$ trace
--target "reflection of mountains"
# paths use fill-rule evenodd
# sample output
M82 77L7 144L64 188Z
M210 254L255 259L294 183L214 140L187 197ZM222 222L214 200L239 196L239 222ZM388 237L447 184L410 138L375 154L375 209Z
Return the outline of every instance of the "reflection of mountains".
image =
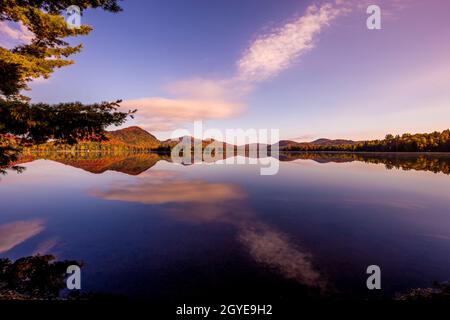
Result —
M113 154L93 152L85 153L60 153L50 152L48 153L37 153L23 156L18 163L28 162L40 159L50 160L74 167L82 169L89 172L98 174L110 170L132 175L137 175L147 170L155 165L159 160L169 160L171 155L164 155L155 153L137 154Z
M443 154L387 153L353 153L331 152L281 152L278 159L283 162L298 160L311 160L321 163L341 163L357 161L376 164L384 164L387 169L393 169L393 168L405 170L430 171L436 173L450 174L450 155ZM98 174L110 170L120 172L131 175L138 175L152 167L160 160L171 162L171 154L162 153L126 154L103 153L97 152L73 153L41 152L23 155L15 164L21 164L40 159L52 160L63 164L82 169L89 172Z
M450 174L450 154L437 154L429 153L425 154L413 153L360 153L324 152L315 152L311 153L305 152L281 152L279 159L280 161L311 160L321 163L328 163L332 162L336 163L340 163L356 161L361 161L367 163L380 164L384 164L387 170L394 169L393 168L405 170L430 171L436 173Z

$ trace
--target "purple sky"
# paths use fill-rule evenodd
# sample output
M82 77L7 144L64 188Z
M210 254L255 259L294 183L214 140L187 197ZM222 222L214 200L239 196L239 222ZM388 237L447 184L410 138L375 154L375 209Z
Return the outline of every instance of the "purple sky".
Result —
M123 2L124 12L117 15L93 10L85 13L81 22L93 26L94 30L89 36L75 39L73 43L84 42L84 51L74 57L76 64L59 70L48 80L35 81L29 94L34 102L58 102L79 100L86 103L117 99L124 99L124 108L136 106L139 110L137 119L126 123L140 125L162 138L168 138L173 129L192 126L193 120L203 120L206 128L279 128L282 139L312 140L319 137L360 139L381 138L387 133L424 132L448 129L450 115L450 1L441 0L421 1L380 1L220 0L162 0L144 1L130 0ZM26 39L17 27L2 23L0 31L0 45L7 46ZM382 30L366 29L366 8L370 3L381 6Z

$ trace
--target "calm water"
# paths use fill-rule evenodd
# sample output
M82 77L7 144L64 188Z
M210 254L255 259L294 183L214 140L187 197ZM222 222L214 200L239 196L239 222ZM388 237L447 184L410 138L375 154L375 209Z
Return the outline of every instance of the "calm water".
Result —
M267 299L288 299L306 295L357 296L391 295L416 287L430 287L433 281L450 280L450 156L436 156L392 155L388 157L372 155L318 154L288 154L281 157L279 174L272 176L261 176L257 165L219 165L201 164L188 166L176 165L157 155L116 156L89 156L59 155L31 158L22 174L10 173L0 179L0 256L13 259L38 253L52 253L59 259L83 260L85 264L82 270L82 285L84 290L138 297L184 301L188 299L212 299L222 297L263 297ZM382 291L375 293L366 289L366 267L372 264L380 265L382 273Z

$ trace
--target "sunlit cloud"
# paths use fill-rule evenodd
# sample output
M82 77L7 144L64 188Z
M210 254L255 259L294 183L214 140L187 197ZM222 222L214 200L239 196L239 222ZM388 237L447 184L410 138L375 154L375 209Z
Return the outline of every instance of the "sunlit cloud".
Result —
M228 78L216 79L195 78L179 81L166 86L167 92L175 97L169 98L153 97L124 101L123 107L138 108L137 119L138 123L150 130L157 131L167 131L196 120L226 119L240 115L245 109L244 103L239 102L254 89L255 83L267 80L293 65L297 58L314 47L315 36L344 10L330 3L319 6L310 5L303 16L259 36L249 46L236 64L237 68L234 75Z
M0 254L8 251L32 237L40 233L44 228L44 224L42 220L34 220L16 221L0 225Z
M250 82L261 81L266 80L277 75L282 71L290 67L300 56L314 47L314 40L316 35L326 26L339 15L342 10L328 3L319 7L312 5L308 7L305 14L297 19L267 33L260 36L250 44L243 56L237 63L238 69L238 79Z
M167 86L167 91L172 94L180 96L184 96L193 98L197 99L201 98L202 99L212 100L221 99L226 99L230 93L228 89L229 85L230 85L229 81L222 79L214 79L194 78L192 79L182 80L171 84Z
M124 101L121 106L125 109L137 109L136 120L143 126L150 130L170 130L176 126L188 122L192 122L198 120L223 119L229 118L237 115L241 113L243 108L242 104L218 100L184 99L176 99L156 98L147 98Z
M303 14L294 16L287 21L283 21L276 27L261 32L255 36L254 40L250 41L235 63L235 69L230 76L225 77L207 78L196 76L165 85L168 97L149 97L141 99L132 100L133 106L127 100L125 105L138 108L137 124L143 126L150 131L171 131L175 129L182 128L196 120L216 120L227 119L241 115L246 109L245 98L264 81L268 81L276 77L284 71L297 65L301 59L305 61L305 55L318 45L320 35L339 18L354 12L365 13L366 8L373 3L369 0L325 0L308 6ZM377 2L382 8L384 17L395 18L397 13L413 5L413 1L407 0L381 0Z
M143 98L145 99L129 100L123 103L123 107L129 107L138 106L140 113L148 116L152 115L158 117L171 119L174 121L192 121L200 118L209 119L216 119L227 118L237 114L238 105L221 101L190 100L178 99L152 98Z

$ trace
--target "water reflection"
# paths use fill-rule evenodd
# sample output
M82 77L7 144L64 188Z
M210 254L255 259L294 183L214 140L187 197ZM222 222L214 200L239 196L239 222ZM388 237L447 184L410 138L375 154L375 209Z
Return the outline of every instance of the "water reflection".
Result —
M33 219L35 220L16 221L11 222L0 225L0 254L8 251L32 237L40 233L44 228L44 224L42 220L38 219Z
M43 159L55 161L63 164L82 169L92 173L102 173L108 171L115 171L131 175L138 175L146 171L154 166L160 161L172 162L170 154L162 153L128 154L112 154L97 152L73 153L68 152L64 153L50 152L36 152L21 155L18 159L10 164L10 166L19 167L24 164L39 159ZM372 153L316 152L282 152L275 155L282 162L286 162L298 160L312 160L319 163L345 163L357 161L374 164L383 164L386 169L400 169L405 170L428 171L436 173L450 174L450 154L438 153ZM215 158L220 162L227 157L224 153Z
M59 242L59 239L55 237L53 238L52 238L45 240L38 244L37 248L34 250L32 254L35 255L39 254L42 255L49 254L53 254L55 257L55 249Z
M444 281L449 279L449 216L450 200L446 191L450 186L448 178L449 156L433 154L388 154L308 153L280 153L280 171L278 175L263 178L249 166L218 166L200 165L187 167L171 164L168 154L137 154L119 155L94 153L76 154L36 154L23 156L17 163L30 168L21 175L7 175L0 185L0 253L9 257L19 257L37 253L58 253L59 257L87 260L86 277L90 289L160 298L164 290L182 297L216 290L232 295L236 292L266 295L265 288L275 296L290 295L297 298L299 291L351 294L362 297L365 293L365 266L376 263L382 265L384 292L390 294L395 291L429 285L433 280ZM439 173L434 176L423 171ZM44 158L51 161L32 161ZM413 170L422 172L406 172L402 170Z
M93 190L92 194L108 200L115 200L144 203L145 204L157 204L181 202L182 203L217 203L223 201L237 200L242 198L243 194L232 185L217 183L210 183L200 180L187 180L176 176L176 172L170 171L156 171L143 174L137 177L136 181L130 182L113 182L107 191Z
M71 260L57 261L55 257L51 255L36 255L20 258L14 261L6 258L0 259L0 300L46 300L59 299L66 284L65 280L67 267L75 264L81 267L84 266L82 262ZM76 292L67 293L65 298L76 298L78 297Z
M108 171L115 171L131 175L138 175L146 171L153 166L159 161L171 159L168 155L152 153L138 154L117 154L96 152L74 153L66 152L62 153L52 152L37 152L21 155L17 161L12 164L16 165L34 161L40 159L50 160L87 171L92 173L99 174Z
M164 211L175 219L197 223L224 223L234 226L237 231L237 239L255 261L282 274L286 278L293 279L304 285L325 289L326 283L318 272L314 269L310 253L290 241L289 237L266 223L259 221L258 216L245 201L248 197L245 189L237 185L222 183L215 183L183 177L180 173L172 171L155 171L142 174L132 183L119 181L112 183L110 187L105 190L92 190L92 195L108 200L135 202L146 204L170 204Z
M327 163L331 162L340 163L358 161L375 164L384 164L387 170L394 169L426 171L430 171L436 173L450 174L450 154L435 154L431 153L427 154L403 153L361 153L323 152L310 153L306 152L293 152L289 153L280 153L280 161L311 160L321 163Z
M252 257L258 262L273 268L278 271L287 278L295 280L302 284L313 287L317 287L321 289L326 289L327 283L324 277L313 266L311 254L290 241L288 236L268 225L257 221L247 221L238 223L239 233L238 238L247 249Z

